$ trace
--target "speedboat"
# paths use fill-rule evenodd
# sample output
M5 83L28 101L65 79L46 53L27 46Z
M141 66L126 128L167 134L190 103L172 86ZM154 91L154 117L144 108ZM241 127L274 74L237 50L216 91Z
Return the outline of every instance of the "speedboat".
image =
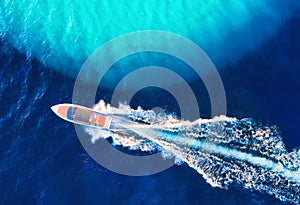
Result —
M70 122L82 125L99 128L104 128L108 129L110 126L112 119L112 117L99 112L92 109L80 105L64 103L65 104L60 104L52 106L51 108L54 113L63 119Z

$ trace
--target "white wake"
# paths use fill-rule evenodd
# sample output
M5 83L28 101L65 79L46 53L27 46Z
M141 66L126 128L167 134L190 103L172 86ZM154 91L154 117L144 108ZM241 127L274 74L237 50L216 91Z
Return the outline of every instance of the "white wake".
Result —
M289 153L286 149L277 127L273 126L265 126L250 119L238 119L222 116L211 119L199 119L193 122L180 120L173 116L162 113L158 114L153 111L146 111L140 108L133 110L127 105L120 104L119 108L110 107L101 101L93 108L99 111L113 116L113 121L110 130L106 130L87 128L86 130L91 136L92 143L101 138L112 137L113 144L128 147L128 149L146 151L161 151L163 158L175 157L177 163L185 162L191 167L198 171L206 180L212 186L224 188L239 186L252 190L258 190L259 192L271 194L283 201L287 201L300 204L300 150L296 149Z

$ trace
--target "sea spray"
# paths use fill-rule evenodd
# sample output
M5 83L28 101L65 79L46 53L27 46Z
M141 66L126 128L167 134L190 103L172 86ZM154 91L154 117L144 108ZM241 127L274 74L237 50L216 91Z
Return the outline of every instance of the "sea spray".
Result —
M241 120L222 116L211 119L201 119L191 122L178 119L172 115L166 114L159 118L157 114L152 111L146 111L142 109L134 110L126 105L120 104L120 108L116 108L105 105L102 100L95 108L102 112L113 116L112 130L106 130L87 128L85 129L92 137L92 142L104 138L112 137L113 145L120 145L134 150L149 151L161 151L163 157L167 158L175 157L177 164L184 162L196 170L203 176L210 185L221 188L240 187L251 190L256 190L262 193L267 193L273 195L283 201L289 201L297 204L300 203L300 150L296 149L289 153L286 149L279 132L277 126L266 126L251 119L247 118ZM146 117L151 115L151 120Z

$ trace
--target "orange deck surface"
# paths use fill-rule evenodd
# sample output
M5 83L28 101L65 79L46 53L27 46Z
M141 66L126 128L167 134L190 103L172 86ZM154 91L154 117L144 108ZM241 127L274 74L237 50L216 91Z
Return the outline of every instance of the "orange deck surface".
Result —
M58 114L61 115L61 116L66 118L67 116L67 112L69 107L67 106L60 106L58 109Z

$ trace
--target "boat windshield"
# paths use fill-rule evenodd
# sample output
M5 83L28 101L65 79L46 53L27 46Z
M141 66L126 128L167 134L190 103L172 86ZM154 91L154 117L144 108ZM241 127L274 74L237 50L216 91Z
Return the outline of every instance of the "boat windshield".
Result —
M71 118L75 121L77 121L89 124L91 123L89 122L92 112L92 111L85 109L78 108L74 108L73 114L73 118Z

